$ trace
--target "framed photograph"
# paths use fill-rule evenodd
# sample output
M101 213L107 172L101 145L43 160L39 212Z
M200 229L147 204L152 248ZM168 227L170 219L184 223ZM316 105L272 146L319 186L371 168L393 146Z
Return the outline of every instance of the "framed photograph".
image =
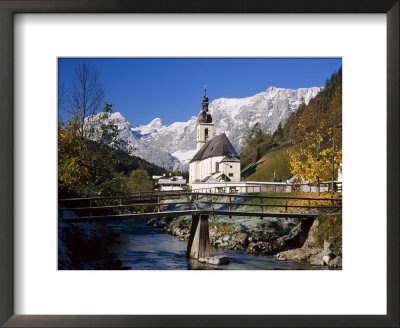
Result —
M331 1L260 3L253 2L207 3L112 1L71 2L67 1L4 1L0 1L1 51L1 155L0 286L0 323L5 326L218 326L389 326L398 327L398 240L399 104L398 87L399 3L371 1L342 3Z

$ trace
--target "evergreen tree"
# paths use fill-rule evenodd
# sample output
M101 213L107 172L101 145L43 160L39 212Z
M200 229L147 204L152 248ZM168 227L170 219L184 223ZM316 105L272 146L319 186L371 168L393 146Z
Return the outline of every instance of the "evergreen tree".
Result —
M280 141L282 140L283 136L283 129L281 123L279 123L277 128L273 135L273 139L275 142Z

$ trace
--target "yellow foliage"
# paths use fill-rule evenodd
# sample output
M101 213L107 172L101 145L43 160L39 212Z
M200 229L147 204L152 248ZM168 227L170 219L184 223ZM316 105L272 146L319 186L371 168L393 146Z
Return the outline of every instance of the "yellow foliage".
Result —
M291 174L300 173L304 179L312 182L324 180L330 180L332 176L332 157L333 129L330 127L326 127L323 122L316 130L308 133L305 137L305 146L303 147L297 152L290 155ZM340 140L335 140L336 144L334 155L334 159L335 171L341 169L342 161L342 149Z
M58 123L58 177L59 183L63 185L68 189L72 190L71 188L78 183L90 177L90 170L81 162L80 157L83 145L83 138L81 133L79 130L79 124L74 120L70 120L66 126L61 122Z
M310 209L307 207L324 206L334 206L338 203L332 201L332 195L328 192L320 193L320 196L317 196L316 193L308 192L303 193L292 193L288 196L296 199L263 199L263 204L272 206L268 210L282 213L287 211L290 212L320 212L324 209ZM295 197L304 198L314 198L312 199L297 199ZM333 199L339 199L341 198L335 195ZM285 208L287 203L287 209Z
M316 206L331 206L333 205L331 200L308 200L294 199L292 200L288 200L288 205L295 206L302 206L306 207L311 206L311 207ZM319 197L314 193L303 193L302 192L301 197L306 198L317 198L321 199L326 198L331 198L331 194L327 192L328 193L321 193ZM299 208L290 208L289 206L289 211L299 211ZM341 197L334 196L334 198L338 199ZM303 210L308 211L307 207ZM312 209L311 212L313 211Z

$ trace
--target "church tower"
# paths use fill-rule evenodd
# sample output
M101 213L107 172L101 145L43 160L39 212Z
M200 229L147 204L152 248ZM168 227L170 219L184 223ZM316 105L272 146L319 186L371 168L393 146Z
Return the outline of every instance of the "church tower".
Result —
M208 111L208 101L209 99L206 94L206 84L205 87L205 93L202 99L202 109L198 117L197 128L197 152L201 149L205 143L213 138L214 134L214 125L212 122L212 118Z
M229 140L225 133L214 136L214 124L211 116L208 110L209 102L206 92L206 85L205 92L202 101L202 109L198 117L196 128L197 136L197 151L189 163L189 186L194 190L201 190L205 185L212 183L214 192L218 188L226 192L230 192L230 187L226 184L240 181L240 157Z

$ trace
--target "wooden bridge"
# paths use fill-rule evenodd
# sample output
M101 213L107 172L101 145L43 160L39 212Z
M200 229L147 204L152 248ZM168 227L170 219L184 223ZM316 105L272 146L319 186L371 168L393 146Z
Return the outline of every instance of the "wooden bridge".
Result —
M150 192L120 196L59 199L59 219L68 223L116 221L122 221L142 218L192 216L192 222L187 251L188 256L195 258L208 258L211 252L209 237L208 219L210 215L217 216L234 216L296 218L304 220L313 219L320 215L327 215L338 214L341 210L342 202L341 198L317 198L274 196L266 196L242 194L219 194L183 192ZM71 218L64 218L64 211L70 211L81 215ZM182 205L186 209L172 210L167 210L170 205L178 206ZM246 206L245 210L237 209ZM220 207L216 210L214 206ZM232 200L241 200L239 202Z

